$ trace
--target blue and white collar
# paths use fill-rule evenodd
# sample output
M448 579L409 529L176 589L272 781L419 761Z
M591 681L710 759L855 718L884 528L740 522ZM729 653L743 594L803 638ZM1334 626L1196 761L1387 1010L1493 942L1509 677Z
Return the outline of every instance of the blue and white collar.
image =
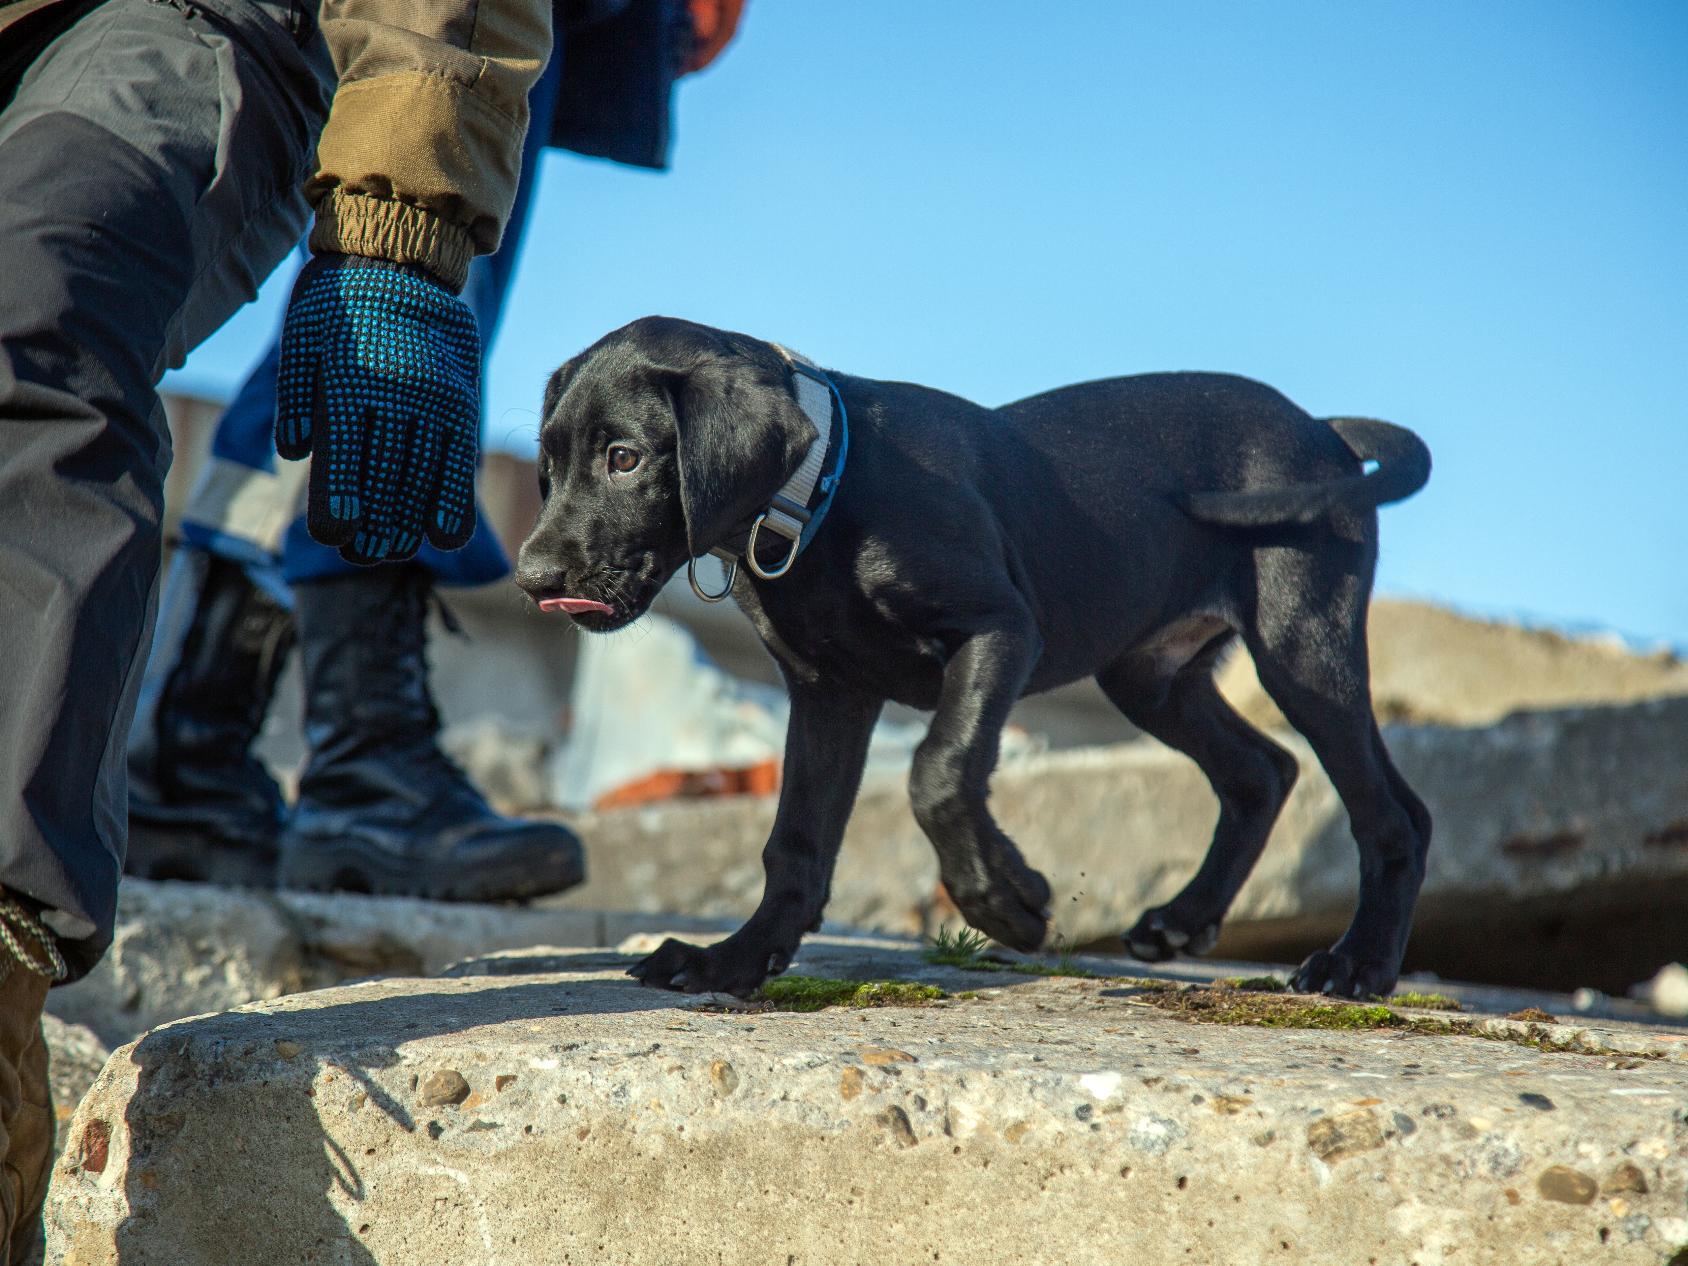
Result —
M818 434L791 478L772 496L769 506L754 519L741 552L720 544L708 551L726 564L727 574L724 588L712 595L699 585L695 572L695 558L688 569L690 583L697 596L707 602L720 602L730 594L741 557L755 576L771 582L786 574L802 550L807 547L826 516L842 476L848 453L848 421L845 405L834 382L810 360L778 344L772 344L789 368L795 400ZM788 551L777 565L765 569L756 557L756 546L762 532L771 532L789 541Z

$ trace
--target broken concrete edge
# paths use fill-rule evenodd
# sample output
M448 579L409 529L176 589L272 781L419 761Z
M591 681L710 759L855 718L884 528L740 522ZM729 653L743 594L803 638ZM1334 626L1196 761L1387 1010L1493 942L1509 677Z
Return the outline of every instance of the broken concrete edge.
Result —
M112 949L87 978L51 992L47 1008L65 1022L86 1025L111 1047L178 1017L220 1012L242 1004L359 979L395 975L432 975L457 960L495 950L544 943L591 948L609 946L657 925L687 935L721 933L739 925L735 917L652 916L644 913L433 902L410 898L225 888L209 885L130 878L120 889L117 929Z
M1657 1265L1688 1243L1688 1070L1672 1059L1625 1061L1484 1041L1366 1031L1322 1032L1181 1023L1107 980L975 973L934 966L906 949L816 938L796 966L821 978L917 978L953 995L913 1009L761 1014L720 1013L706 1000L642 989L620 976L620 955L558 950L547 974L391 980L346 986L168 1026L117 1052L86 1101L55 1177L50 1242L67 1266L330 1258L341 1261L586 1260L717 1262L726 1227L752 1260L929 1260L958 1225L968 1227L968 1261L1255 1260L1279 1251L1311 1263L1414 1259Z

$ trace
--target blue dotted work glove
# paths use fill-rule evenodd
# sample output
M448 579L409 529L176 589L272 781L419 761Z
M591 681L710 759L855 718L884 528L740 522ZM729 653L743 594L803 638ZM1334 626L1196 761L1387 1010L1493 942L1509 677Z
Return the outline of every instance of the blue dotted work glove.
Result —
M461 301L419 269L359 256L322 255L305 265L292 291L283 329L277 391L276 446L282 458L312 457L306 522L312 536L357 564L409 559L425 538L443 550L461 548L475 527L473 491L478 445L480 344L474 317Z

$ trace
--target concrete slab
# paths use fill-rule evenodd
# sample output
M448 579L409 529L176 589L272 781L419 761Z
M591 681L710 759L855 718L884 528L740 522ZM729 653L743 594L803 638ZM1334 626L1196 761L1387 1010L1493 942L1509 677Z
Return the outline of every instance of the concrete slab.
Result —
M52 1258L72 1266L304 1261L351 1263L842 1263L1359 1262L1648 1263L1678 1262L1688 1239L1688 1031L1614 1024L1565 1030L1526 1018L1444 1037L1404 1028L1331 1031L1193 1023L1156 1004L1168 995L1138 980L1054 979L933 967L905 948L816 940L797 967L824 976L928 981L953 996L918 1008L800 1013L707 1009L707 1001L641 990L621 974L629 959L600 951L553 951L527 960L544 974L391 980L310 993L167 1026L116 1052L78 1114L56 1175L49 1230Z

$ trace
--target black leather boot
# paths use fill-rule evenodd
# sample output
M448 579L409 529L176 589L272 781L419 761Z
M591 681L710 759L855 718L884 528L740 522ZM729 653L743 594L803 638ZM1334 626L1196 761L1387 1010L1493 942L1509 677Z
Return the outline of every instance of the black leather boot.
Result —
M309 753L296 804L281 843L280 881L286 886L418 896L441 900L490 901L528 898L572 887L584 878L584 851L573 833L555 823L508 819L498 815L436 744L439 721L428 687L424 628L432 579L426 569L401 563L295 585L295 604L305 676L305 735Z
M174 560L160 618L159 634L129 744L130 840L124 869L141 877L266 886L273 883L278 839L286 812L281 792L267 770L251 753L293 640L292 614L249 580L241 567L201 551L182 548Z

